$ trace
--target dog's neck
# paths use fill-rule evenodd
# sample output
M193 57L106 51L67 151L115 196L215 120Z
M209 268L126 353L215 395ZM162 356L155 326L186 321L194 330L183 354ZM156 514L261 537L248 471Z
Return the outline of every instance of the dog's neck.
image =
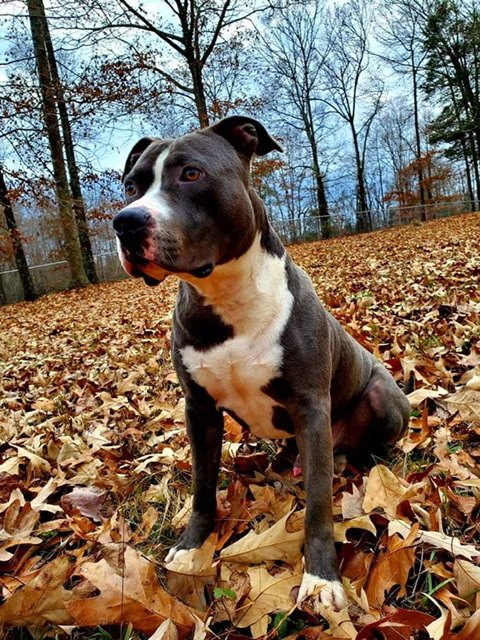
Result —
M289 296L285 264L286 253L275 255L266 250L262 245L262 236L257 234L250 248L239 258L217 266L209 277L202 279L187 276L182 278L192 286L203 299L205 305L211 306L224 322L234 328L236 334L256 333L269 323Z

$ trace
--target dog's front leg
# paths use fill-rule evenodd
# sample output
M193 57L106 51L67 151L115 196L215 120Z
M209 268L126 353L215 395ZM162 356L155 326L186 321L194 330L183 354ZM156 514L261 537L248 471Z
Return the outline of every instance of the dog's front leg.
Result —
M216 491L221 452L223 429L223 413L216 409L214 402L205 392L199 397L186 396L186 425L192 451L193 469L193 511L188 525L176 544L169 552L165 560L168 563L182 556L187 550L201 547L204 542L213 529L216 512Z
M297 442L304 475L304 483L307 500L305 523L305 570L298 597L299 604L307 597L314 594L313 605L317 611L319 603L341 609L347 606L348 602L340 579L333 535L332 492L333 464L333 452L330 419L330 403L327 399L324 403L303 401L301 407L296 413L295 425Z

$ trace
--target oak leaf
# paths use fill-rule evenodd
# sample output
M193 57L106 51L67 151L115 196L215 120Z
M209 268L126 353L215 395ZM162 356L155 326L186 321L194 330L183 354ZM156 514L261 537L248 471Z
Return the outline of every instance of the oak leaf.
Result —
M255 626L254 638L266 633L269 614L277 610L287 610L295 608L290 593L293 588L300 585L302 577L301 572L295 573L285 571L274 576L270 575L264 565L251 567L248 572L250 580L251 588L234 621L235 625L242 628Z
M292 564L299 558L304 539L303 523L305 512L288 513L272 526L258 534L253 530L234 543L224 548L220 554L222 561L254 564L269 560L280 560Z
M70 565L68 557L63 555L58 557L43 567L37 575L23 587L19 588L0 608L0 622L15 626L41 626L47 624L68 625L73 623L73 619L68 609L68 605L74 598L73 594L64 588L64 584L67 579Z
M466 544L461 543L457 538L450 536L441 532L420 530L401 520L394 520L389 523L388 528L389 535L399 534L405 538L409 538L412 532L416 529L418 540L416 541L431 545L436 548L441 548L449 552L456 557L461 556L471 560L480 556L480 551L476 549L474 545Z
M96 587L100 593L92 598L72 600L66 605L77 626L94 626L106 624L119 624L123 622L131 623L135 629L151 634L166 620L170 618L176 626L182 639L195 625L193 612L162 588L156 575L155 564L130 547L125 547L123 572L112 568L104 559L97 562L84 562L75 573Z
M379 555L374 563L368 579L366 590L369 602L374 607L381 608L390 589L397 584L400 588L398 594L400 597L406 595L406 583L409 577L409 573L415 562L415 548L414 544L418 529L418 525L413 527L408 537L404 540L398 535L389 538L386 550L380 551Z

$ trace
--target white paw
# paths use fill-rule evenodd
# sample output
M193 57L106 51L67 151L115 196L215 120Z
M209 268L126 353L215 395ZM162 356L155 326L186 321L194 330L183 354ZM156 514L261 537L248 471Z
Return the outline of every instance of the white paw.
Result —
M174 561L178 561L179 560L188 553L189 550L185 549L179 549L176 547L172 547L169 551L164 561L164 564L168 564Z
M301 605L304 599L312 596L312 602L313 608L316 613L320 612L318 606L319 604L331 607L337 610L345 609L348 605L348 601L342 584L339 580L329 581L308 573L304 573L297 600L297 605Z

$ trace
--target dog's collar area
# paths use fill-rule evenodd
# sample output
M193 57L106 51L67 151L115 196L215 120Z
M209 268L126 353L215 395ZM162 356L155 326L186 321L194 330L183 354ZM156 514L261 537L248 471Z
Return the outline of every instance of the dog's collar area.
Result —
M198 268L190 271L189 273L193 276L200 279L208 277L213 271L214 267L215 266L211 264L207 264L200 267Z

